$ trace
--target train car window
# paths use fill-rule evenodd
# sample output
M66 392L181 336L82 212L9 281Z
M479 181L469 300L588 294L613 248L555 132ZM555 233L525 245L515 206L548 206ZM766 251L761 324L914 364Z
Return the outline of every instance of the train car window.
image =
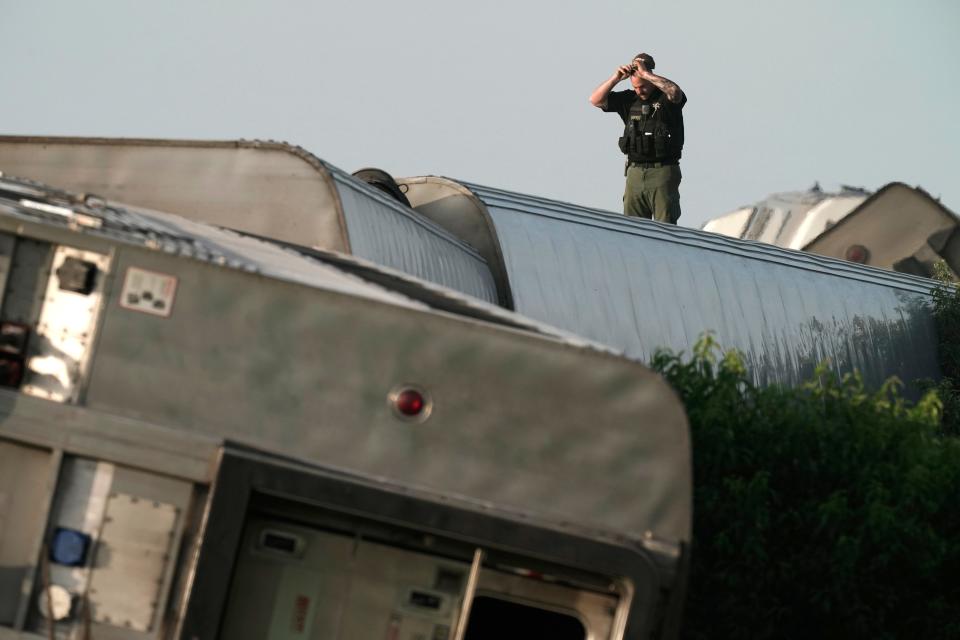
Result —
M582 622L574 616L554 611L488 596L477 596L473 601L466 633L464 640L527 640L531 638L549 638L553 640L586 640L586 630Z

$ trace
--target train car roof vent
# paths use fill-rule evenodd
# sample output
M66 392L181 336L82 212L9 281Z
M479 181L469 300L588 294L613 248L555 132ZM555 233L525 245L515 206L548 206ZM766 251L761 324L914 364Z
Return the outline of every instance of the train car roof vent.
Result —
M385 171L377 168L363 168L353 172L353 176L379 189L407 207L411 207L410 203L403 191L391 175Z

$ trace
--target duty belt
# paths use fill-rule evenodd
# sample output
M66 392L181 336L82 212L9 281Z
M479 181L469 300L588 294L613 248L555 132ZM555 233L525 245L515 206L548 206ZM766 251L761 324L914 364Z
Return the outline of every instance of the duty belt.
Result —
M674 161L654 162L638 162L628 161L627 164L628 167L648 168L659 168L669 166L677 166L680 162L675 160Z

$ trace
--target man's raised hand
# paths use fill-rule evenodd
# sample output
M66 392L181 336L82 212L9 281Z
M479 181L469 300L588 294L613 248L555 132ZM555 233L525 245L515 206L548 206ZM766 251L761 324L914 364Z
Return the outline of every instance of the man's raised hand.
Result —
M632 73L635 73L638 77L642 78L646 76L651 72L647 68L643 59L638 57L633 60L633 69Z
M630 65L621 65L618 69L616 73L616 78L617 82L619 82L626 78L630 77L634 72L634 67Z

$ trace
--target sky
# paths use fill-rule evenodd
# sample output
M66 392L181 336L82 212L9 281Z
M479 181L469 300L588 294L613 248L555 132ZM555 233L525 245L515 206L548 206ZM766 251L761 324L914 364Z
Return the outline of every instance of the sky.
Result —
M621 210L624 160L616 145L623 124L588 104L591 91L640 50L655 56L657 72L678 83L686 94L681 225L691 227L777 192L805 190L818 181L827 191L845 184L875 190L894 180L923 188L960 214L960 0L777 0L551 1L371 0L356 2L285 0L86 0L0 0L0 134L144 137L188 139L275 139L297 144L346 171L375 165L397 176L440 175L611 211Z

